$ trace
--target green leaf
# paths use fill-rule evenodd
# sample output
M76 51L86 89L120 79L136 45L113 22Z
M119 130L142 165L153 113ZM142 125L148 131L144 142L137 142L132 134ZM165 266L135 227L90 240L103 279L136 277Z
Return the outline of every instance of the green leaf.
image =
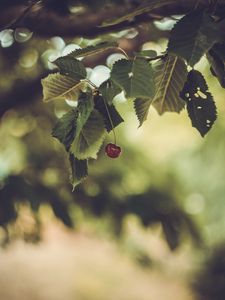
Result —
M84 48L75 50L68 54L67 56L73 57L77 58L91 55L96 54L96 53L104 51L110 48L114 48L118 47L118 43L115 41L111 41L109 42L102 42L98 44L93 46L93 45L88 46Z
M54 100L63 99L77 100L78 97L80 93L80 90L83 86L83 82L81 82L70 77L62 75L58 73L54 73L56 74L51 74L49 75L45 78L41 80L42 85L43 89L43 101L46 102Z
M122 23L127 21L131 21L136 17L143 14L144 13L148 13L163 6L176 2L176 0L152 0L147 3L148 4L145 3L136 8L131 10L126 14L119 18L109 20L109 21L104 22L102 26L100 27L106 27Z
M103 118L106 130L109 132L114 128L124 121L114 106L115 105L109 105L107 104L102 96L95 96L94 103L95 101L95 107L102 116Z
M71 182L74 188L88 176L88 161L86 160L79 160L75 158L73 154L69 154L69 159L71 167Z
M149 110L153 100L153 98L146 99L138 98L134 100L134 107L137 117L139 121L139 126L140 128L143 124L143 123L147 118Z
M78 60L74 58L69 56L64 56L66 57L60 57L53 62L59 68L60 74L64 75L69 76L74 79L79 81L79 80L87 78L86 77L86 70L84 65Z
M83 126L78 132L77 130L76 136L71 146L70 150L72 154L74 154L75 157L80 160L84 160L90 158L97 158L97 154L103 142L103 140L105 136L106 131L105 130L105 125L103 119L101 115L98 111L94 109L91 113L88 119Z
M121 92L121 88L112 81L113 80L107 79L109 80L105 81L100 85L99 90L99 91L108 104L112 104L114 97L120 93Z
M217 117L216 106L213 99L212 94L208 91L208 87L204 78L202 74L199 71L193 70L188 73L188 77L183 89L180 94L183 100L186 102L187 106L188 113L192 123L192 126L196 128L200 133L202 137L210 130L214 123Z
M190 66L194 66L209 49L217 42L221 39L221 35L217 24L213 20L210 15L203 11L197 11L197 10L188 14L181 19L174 27L171 32L171 36L168 45L168 52L184 59L185 59Z
M52 136L58 139L65 147L66 151L68 151L73 141L75 136L76 122L78 115L78 110L76 109L72 109L64 115L63 116L63 117L59 119L52 131Z
M225 88L225 43L217 43L209 50L207 54L207 58L211 66L211 68L210 68L213 75L216 76L222 87Z
M182 89L187 78L188 71L184 61L178 58L173 56L167 55L166 57L155 64L154 68L155 74L155 78L156 92L152 103L155 108L160 115L167 111L174 112L179 112L185 107L185 103L180 97L180 92Z
M133 60L129 60L123 59L118 61L114 63L111 73L111 80L112 80L125 91L127 97L134 97L134 98L138 97L147 98L153 96L154 92L154 88L153 73L151 66L148 61L143 58L136 58Z

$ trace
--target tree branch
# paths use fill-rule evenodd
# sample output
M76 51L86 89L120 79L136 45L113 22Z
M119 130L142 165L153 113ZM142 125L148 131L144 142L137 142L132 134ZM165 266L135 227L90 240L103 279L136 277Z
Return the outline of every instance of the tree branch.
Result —
M127 28L134 27L141 23L148 22L161 18L166 17L185 14L194 9L197 0L177 0L172 3L150 11L148 11L148 4L145 4L147 8L145 9L144 13L138 13L135 16L135 8L131 5L114 5L110 7L106 6L94 12L90 10L87 10L81 14L77 13L59 13L58 9L54 11L53 7L46 4L46 6L44 1L39 1L35 4L30 6L29 9L24 5L25 1L18 1L13 0L14 4L10 6L9 2L5 5L8 9L1 9L0 12L0 28L4 28L7 24L11 24L11 27L21 26L22 27L27 27L38 36L47 38L58 35L67 38L71 38L79 36L90 38L92 38L99 35L123 30ZM123 17L130 13L132 17L128 16L128 20L123 20L117 24L112 24L108 26L101 27L104 22ZM225 0L219 0L215 9L217 14L225 14ZM208 0L200 0L197 7L201 9L209 8L212 2ZM16 20L13 25L11 20ZM18 17L18 13L22 15L22 17ZM148 1L150 6L152 1Z

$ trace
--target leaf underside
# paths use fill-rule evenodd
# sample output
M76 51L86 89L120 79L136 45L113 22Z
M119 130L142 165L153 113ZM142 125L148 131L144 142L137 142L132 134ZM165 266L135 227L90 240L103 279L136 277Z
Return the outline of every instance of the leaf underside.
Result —
M213 20L210 15L203 11L196 10L184 16L181 20L177 22L171 32L171 36L168 45L168 53L173 54L186 60L189 65L193 67L210 48L217 42L221 39L221 35L217 27L217 25Z
M211 67L210 69L213 75L216 76L220 84L224 89L225 87L225 43L217 43L209 50L207 54L207 58Z
M79 94L82 87L83 83L78 80L72 78L67 76L62 75L58 73L54 73L56 74L51 74L49 75L45 78L41 80L42 85L43 89L43 101L46 102L54 100L63 99L77 100L77 98Z
M215 104L213 98L211 94L208 90L208 87L204 78L202 74L199 71L193 70L189 72L188 77L183 89L180 94L183 100L186 102L187 106L188 113L192 123L192 126L196 128L200 133L202 137L210 130L214 123L217 117L216 105Z
M156 92L153 101L153 105L157 111L160 115L166 112L179 112L185 107L185 102L181 99L180 95L180 91L181 91L187 78L188 71L186 66L183 60L173 56L169 55L166 58L156 63L154 68L155 72L155 78Z

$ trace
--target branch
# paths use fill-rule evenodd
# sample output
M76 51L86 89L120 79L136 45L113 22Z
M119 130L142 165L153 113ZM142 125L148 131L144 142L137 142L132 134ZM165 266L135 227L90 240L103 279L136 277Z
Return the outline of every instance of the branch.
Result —
M29 9L23 5L7 5L8 9L0 9L0 28L4 28L8 23L13 27L19 26L28 28L38 36L47 38L54 36L61 36L67 38L72 38L80 36L92 38L98 35L119 31L132 27L134 27L141 23L150 22L156 19L178 15L185 14L194 9L196 4L196 0L173 0L175 2L150 11L147 4L143 14L139 11L130 5L116 5L108 7L106 6L96 11L86 10L83 14L73 13L60 13L53 9L53 7L45 6L45 1L39 1L35 4L30 6ZM218 14L225 14L225 0L219 0L215 9ZM110 20L120 18L128 15L127 20L123 19L120 23L102 27L102 24ZM198 1L198 8L202 9L209 8L211 1L207 0ZM14 24L10 23L9 18L16 21ZM22 15L22 17L18 17L18 13ZM153 2L149 0L149 5Z

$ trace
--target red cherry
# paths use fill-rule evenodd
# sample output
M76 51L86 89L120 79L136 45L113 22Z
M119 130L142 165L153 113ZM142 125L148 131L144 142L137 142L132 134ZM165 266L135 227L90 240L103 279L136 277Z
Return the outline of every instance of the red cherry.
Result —
M110 143L106 145L105 149L105 153L106 153L108 157L112 158L116 158L120 156L121 152L121 148L115 144Z

